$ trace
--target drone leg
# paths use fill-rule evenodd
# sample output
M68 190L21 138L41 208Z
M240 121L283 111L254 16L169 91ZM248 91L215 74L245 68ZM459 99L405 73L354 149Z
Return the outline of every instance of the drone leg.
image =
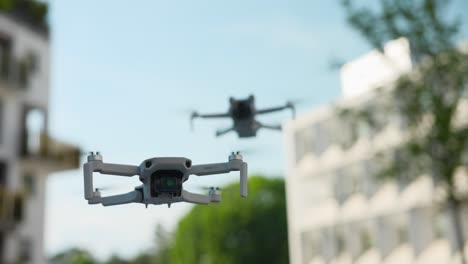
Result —
M259 124L260 129L261 128L273 130L281 131L282 129L281 125L269 125Z
M232 126L231 128L223 129L225 130L220 130L216 131L216 136L218 137L226 134L227 133L232 132L230 131L234 131L234 129Z
M213 200L211 196L193 193L186 191L182 191L182 197L184 201L192 203L201 204L209 204Z
M139 191L133 191L125 194L123 194L111 196L101 198L101 203L105 206L110 206L123 204L132 203L141 203L143 199L142 193Z

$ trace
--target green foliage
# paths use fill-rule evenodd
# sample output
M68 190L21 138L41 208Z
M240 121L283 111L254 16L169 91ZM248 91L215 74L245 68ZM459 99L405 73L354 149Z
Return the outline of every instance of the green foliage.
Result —
M19 15L33 25L41 27L47 27L46 17L48 12L48 6L46 3L40 2L33 0L0 0L0 11L4 11L18 15Z
M283 179L268 179L260 177L250 177L249 182L249 196L245 198L239 198L239 184L233 184L223 189L223 201L219 204L206 206L200 205L194 207L189 214L180 221L175 237L175 242L172 251L172 263L245 263L288 263L287 227L284 183Z
M96 262L90 253L84 250L78 249L71 249L66 251L55 256L51 259L51 263L56 264L95 264Z
M13 6L14 2L14 0L0 0L0 10L11 10Z
M158 264L179 263L245 263L288 263L288 249L284 179L270 179L259 177L250 177L249 182L249 196L245 198L239 198L239 184L232 184L223 189L223 200L220 204L200 205L195 206L179 223L175 235L168 232L158 225L155 232L155 244L154 248L131 259L124 259L114 255L104 262L97 262L87 251L72 249L51 258L51 264Z
M170 253L172 245L173 240L172 238L172 234L168 232L160 225L158 225L156 229L155 236L155 247L154 252L151 256L152 263L160 264L167 263L171 263L171 258ZM143 264L144 262L140 262Z
M383 0L379 1L377 11L369 7L355 6L356 0L341 0L347 12L349 23L358 31L376 48L382 49L384 43L388 41L401 37L405 37L410 41L413 51L413 56L419 57L427 55L435 56L443 51L453 48L453 42L458 32L460 23L457 19L450 21L444 15L445 8L452 1L448 0L415 0L411 1L403 0Z

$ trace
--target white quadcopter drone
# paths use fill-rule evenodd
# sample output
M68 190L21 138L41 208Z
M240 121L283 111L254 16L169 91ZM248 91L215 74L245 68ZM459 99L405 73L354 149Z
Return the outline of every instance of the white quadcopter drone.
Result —
M166 204L170 207L171 203L182 202L186 202L198 204L202 204L217 203L221 201L221 194L218 188L210 187L208 195L199 194L188 192L183 189L183 183L188 180L190 175L204 176L209 175L227 173L234 171L240 171L240 194L243 198L247 196L247 163L243 161L239 152L233 153L229 156L228 162L222 163L205 164L192 166L192 160L181 157L173 157L151 158L143 161L139 166L105 163L104 164L102 155L98 152L91 152L87 158L88 161L83 165L84 173L84 195L89 204L101 204L104 206L108 206L132 203L141 203L146 205L151 204L157 205ZM98 189L93 189L93 172L98 172L102 174L107 174L130 177L138 175L140 180L143 184L134 188L131 192L112 196L102 197Z

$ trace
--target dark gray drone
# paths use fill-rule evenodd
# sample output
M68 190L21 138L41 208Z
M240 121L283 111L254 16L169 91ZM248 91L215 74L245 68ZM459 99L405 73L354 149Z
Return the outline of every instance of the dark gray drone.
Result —
M191 116L192 128L194 118L231 118L233 121L233 126L226 129L223 129L216 131L216 136L218 137L233 131L237 132L239 138L255 137L259 129L261 128L281 131L281 125L265 125L256 120L256 116L269 113L281 111L289 108L292 112L294 118L295 114L295 110L293 102L288 102L282 106L269 108L258 110L255 106L255 99L253 95L251 95L246 99L235 99L231 97L229 100L230 106L228 112L219 114L200 114L197 112L193 112Z

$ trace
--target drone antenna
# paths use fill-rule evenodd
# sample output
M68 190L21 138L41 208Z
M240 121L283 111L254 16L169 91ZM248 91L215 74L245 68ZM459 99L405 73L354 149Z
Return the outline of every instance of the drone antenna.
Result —
M295 119L296 113L295 107L294 102L293 104L290 100L288 103L287 101L286 107L290 108L292 113L292 118Z
M191 117L190 121L190 125L191 131L194 131L194 119L200 116L199 115L198 113L194 111L194 113L193 111Z

